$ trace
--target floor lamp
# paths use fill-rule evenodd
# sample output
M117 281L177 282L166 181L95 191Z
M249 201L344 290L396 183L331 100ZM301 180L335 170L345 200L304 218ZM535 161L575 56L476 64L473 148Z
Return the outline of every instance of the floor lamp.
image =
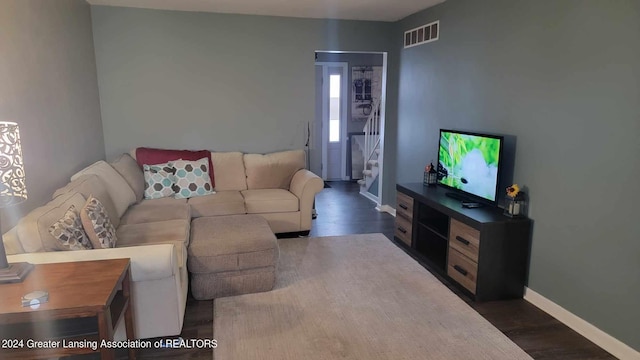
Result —
M18 125L13 122L0 122L0 208L11 206L22 202L27 199L24 168ZM0 243L0 283L9 283L22 282L24 279L33 268L32 264L25 262L8 264L4 243ZM2 227L0 222L0 237L2 233Z

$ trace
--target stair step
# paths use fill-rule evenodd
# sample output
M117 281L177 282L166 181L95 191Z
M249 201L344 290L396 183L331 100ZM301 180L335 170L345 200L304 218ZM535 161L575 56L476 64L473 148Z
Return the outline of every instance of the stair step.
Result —
M380 150L381 149L377 148L373 151L378 155L380 154Z
M362 179L358 180L357 183L361 186L365 186L366 184L366 180Z
M363 170L363 175L368 176L372 176L373 173L372 170Z
M378 166L378 160L374 159L370 160L368 162L369 165L374 166Z

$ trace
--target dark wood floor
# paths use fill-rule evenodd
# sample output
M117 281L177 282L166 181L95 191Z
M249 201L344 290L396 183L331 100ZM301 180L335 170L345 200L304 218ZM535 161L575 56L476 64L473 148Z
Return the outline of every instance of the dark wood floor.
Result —
M569 328L524 300L516 300L475 303L441 277L435 274L447 286L531 356L535 359L561 359L566 360L611 359L615 358ZM376 211L372 202L358 194L359 188L357 184L349 182L330 182L331 187L323 190L316 198L316 210L318 217L314 220L310 236L332 236L365 233L382 233L393 240L394 216ZM183 339L213 339L213 301L198 301L188 298L183 331L181 335ZM156 350L139 350L138 357L142 359L153 358L182 359L212 359L211 349L166 349Z
M316 212L318 216L313 222L310 236L314 237L325 236L336 236L352 234L373 233L382 233L389 238L393 238L395 218L389 214L377 211L373 202L359 194L359 185L352 182L327 182L330 188L326 188L316 196Z

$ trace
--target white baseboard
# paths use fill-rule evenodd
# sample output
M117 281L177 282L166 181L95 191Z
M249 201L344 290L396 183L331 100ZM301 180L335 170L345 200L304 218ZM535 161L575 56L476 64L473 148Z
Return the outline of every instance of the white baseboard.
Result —
M640 360L640 353L634 349L608 334L593 325L529 288L525 288L524 299L555 318L583 336L621 360Z
M376 205L376 210L380 212L385 212L395 217L396 215L396 209L395 209L388 205L378 205L377 207Z

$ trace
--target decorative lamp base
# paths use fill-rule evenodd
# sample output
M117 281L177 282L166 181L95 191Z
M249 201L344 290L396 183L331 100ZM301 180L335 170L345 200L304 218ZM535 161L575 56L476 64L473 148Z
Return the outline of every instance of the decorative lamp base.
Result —
M511 199L507 199L504 210L504 215L511 217L525 217L525 212L524 212L526 204L524 201L520 200Z
M17 283L22 282L33 268L34 267L32 264L25 262L18 263L11 263L8 268L0 269L0 284L9 283Z

